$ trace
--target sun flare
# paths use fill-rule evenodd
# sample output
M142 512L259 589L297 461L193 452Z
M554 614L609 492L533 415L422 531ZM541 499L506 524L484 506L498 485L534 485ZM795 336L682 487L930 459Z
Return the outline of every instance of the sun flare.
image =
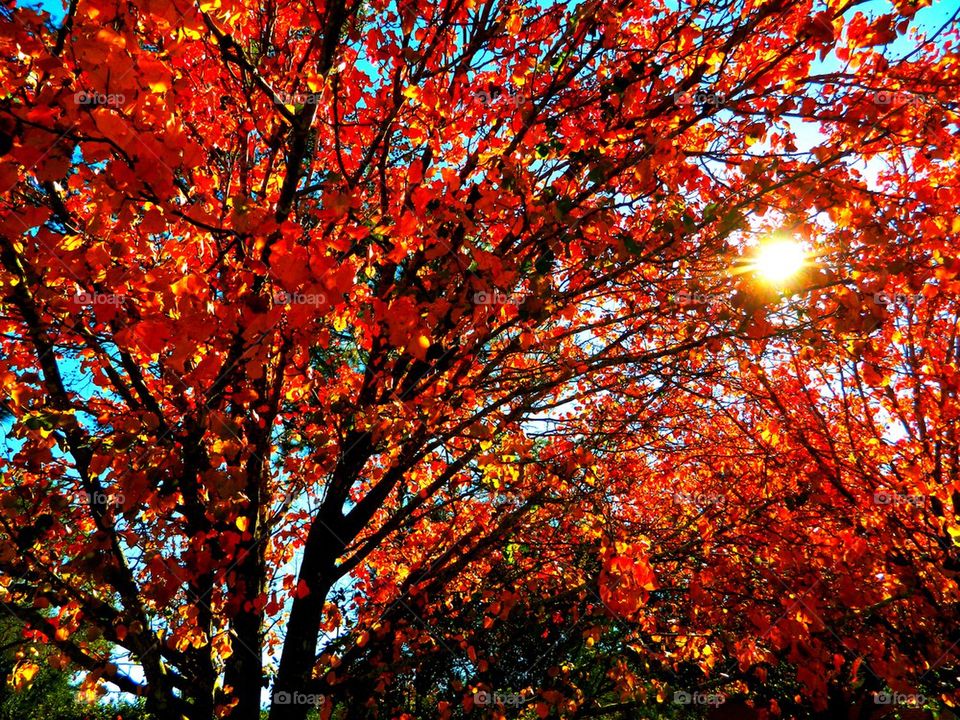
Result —
M785 282L799 271L804 265L806 261L806 252L800 244L792 240L786 239L777 239L764 244L760 247L753 261L752 265L759 276L768 282L777 284Z

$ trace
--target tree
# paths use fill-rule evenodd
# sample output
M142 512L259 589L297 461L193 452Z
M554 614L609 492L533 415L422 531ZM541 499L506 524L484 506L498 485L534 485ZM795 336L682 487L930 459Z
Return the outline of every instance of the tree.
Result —
M275 3L75 0L58 20L24 7L2 10L0 131L0 274L3 330L0 369L18 444L2 461L4 489L0 510L0 601L86 674L88 688L105 682L142 697L157 717L258 719L265 685L273 720L301 719L322 696L321 714L360 707L358 688L378 694L411 678L419 698L449 694L469 712L480 683L498 679L463 631L457 676L441 683L427 671L445 615L495 637L518 605L531 629L543 608L582 608L599 629L615 624L640 656L669 668L677 653L708 675L716 663L708 640L663 641L658 626L714 622L736 588L717 586L713 537L739 552L755 543L777 548L776 516L740 500L721 518L684 499L663 518L649 497L725 489L735 475L739 491L760 490L769 477L745 436L771 402L760 372L787 362L768 350L810 333L870 332L883 314L842 294L847 278L827 265L805 273L793 305L750 272L751 235L786 228L814 245L868 235L878 265L897 255L903 230L956 236L935 214L952 206L956 73L943 41L919 42L900 57L887 47L909 30L917 4L904 2L871 19L848 3L675 3L373 2ZM873 192L856 162L899 158L904 202ZM571 683L538 696L536 713L576 713L593 701ZM743 666L752 679L759 661L737 623L720 623ZM101 639L139 662L143 680L125 673L88 639ZM753 403L739 420L717 397ZM811 123L823 133L811 143L790 124ZM365 658L375 663L372 674L348 676ZM456 705L438 699L436 714L450 717ZM769 600L760 594L746 605L760 614ZM627 696L637 674L622 665Z
M7 720L130 720L144 717L142 710L134 705L122 704L113 706L86 704L79 700L73 678L76 668L50 661L50 649L43 644L33 642L23 626L10 616L4 616L0 621L0 641L3 651L0 661L0 672L12 682L0 686L0 718Z

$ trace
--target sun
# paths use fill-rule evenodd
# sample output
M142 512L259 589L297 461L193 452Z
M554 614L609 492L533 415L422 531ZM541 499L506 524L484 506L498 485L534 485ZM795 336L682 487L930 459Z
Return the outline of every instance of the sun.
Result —
M804 267L807 258L807 254L802 245L795 241L787 239L775 239L761 245L751 264L759 276L768 282L776 284L784 283Z

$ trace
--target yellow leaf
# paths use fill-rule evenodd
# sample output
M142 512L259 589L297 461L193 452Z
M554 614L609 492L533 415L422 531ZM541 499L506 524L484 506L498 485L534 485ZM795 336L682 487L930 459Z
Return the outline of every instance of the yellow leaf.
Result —
M725 53L718 51L713 53L707 58L708 74L715 74L725 59Z
M11 681L13 686L16 690L20 690L28 686L39 671L39 665L30 661L25 661L17 665L13 672Z
M197 649L204 647L207 643L207 636L201 629L195 628L188 628L180 633L175 644L177 649L182 652L186 651L189 647L193 647Z
M66 251L74 251L81 247L84 239L78 235L66 235L61 244L61 248Z
M213 647L221 659L229 658L233 653L232 647L229 636L226 632L216 635L213 641Z
M195 295L203 291L204 287L204 283L202 277L194 273L192 273L185 276L171 285L171 289L175 296L179 296L188 294Z
M96 39L99 44L103 46L111 46L119 50L125 49L126 43L126 39L111 28L102 28L97 34Z
M249 526L249 518L245 517L238 517L235 523L238 529L242 532L246 532Z

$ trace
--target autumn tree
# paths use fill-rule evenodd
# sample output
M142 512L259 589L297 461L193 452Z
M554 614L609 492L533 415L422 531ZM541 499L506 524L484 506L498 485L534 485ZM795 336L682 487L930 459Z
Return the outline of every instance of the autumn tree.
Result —
M928 41L916 34L914 2L899 2L870 18L849 2L534 3L499 1L262 3L75 0L58 17L6 4L0 15L0 192L0 375L13 419L13 441L0 462L0 600L36 634L85 671L88 691L105 684L144 698L156 717L258 719L266 687L272 720L304 719L314 697L358 715L370 697L412 687L418 712L447 717L473 709L477 692L508 682L475 643L512 623L533 632L548 609L560 618L547 637L587 615L594 644L613 625L647 666L617 665L622 696L650 686L642 673L678 653L708 676L722 654L753 670L763 653L743 628L718 618L739 576L719 576L711 539L722 536L743 578L742 554L755 543L770 554L784 536L754 500L770 478L746 436L780 437L757 412L807 412L764 385L791 361L768 348L801 348L807 333L868 335L885 320L878 307L848 299L864 268L825 261L798 277L792 305L750 265L757 235L789 231L820 252L835 240L869 247L878 266L897 258L903 232L941 237L940 259L959 229L935 219L951 203L957 69L949 62L954 23ZM572 679L537 689L536 713L577 714L593 702ZM892 158L902 204L873 196L861 162ZM708 621L730 633L730 642L653 640L669 619L691 630ZM780 486L819 471L824 488L845 497L825 466L798 450ZM735 477L739 495L724 516L701 511L689 495L726 490ZM426 671L455 648L466 657L445 680ZM818 543L798 514L786 517L805 551ZM787 658L814 675L831 660L819 645L811 659ZM723 405L725 396L753 404L738 416ZM758 590L749 610L762 615L769 599ZM898 662L920 663L925 654L912 646ZM849 430L851 414L837 411L828 420ZM688 494L664 511L663 492Z

